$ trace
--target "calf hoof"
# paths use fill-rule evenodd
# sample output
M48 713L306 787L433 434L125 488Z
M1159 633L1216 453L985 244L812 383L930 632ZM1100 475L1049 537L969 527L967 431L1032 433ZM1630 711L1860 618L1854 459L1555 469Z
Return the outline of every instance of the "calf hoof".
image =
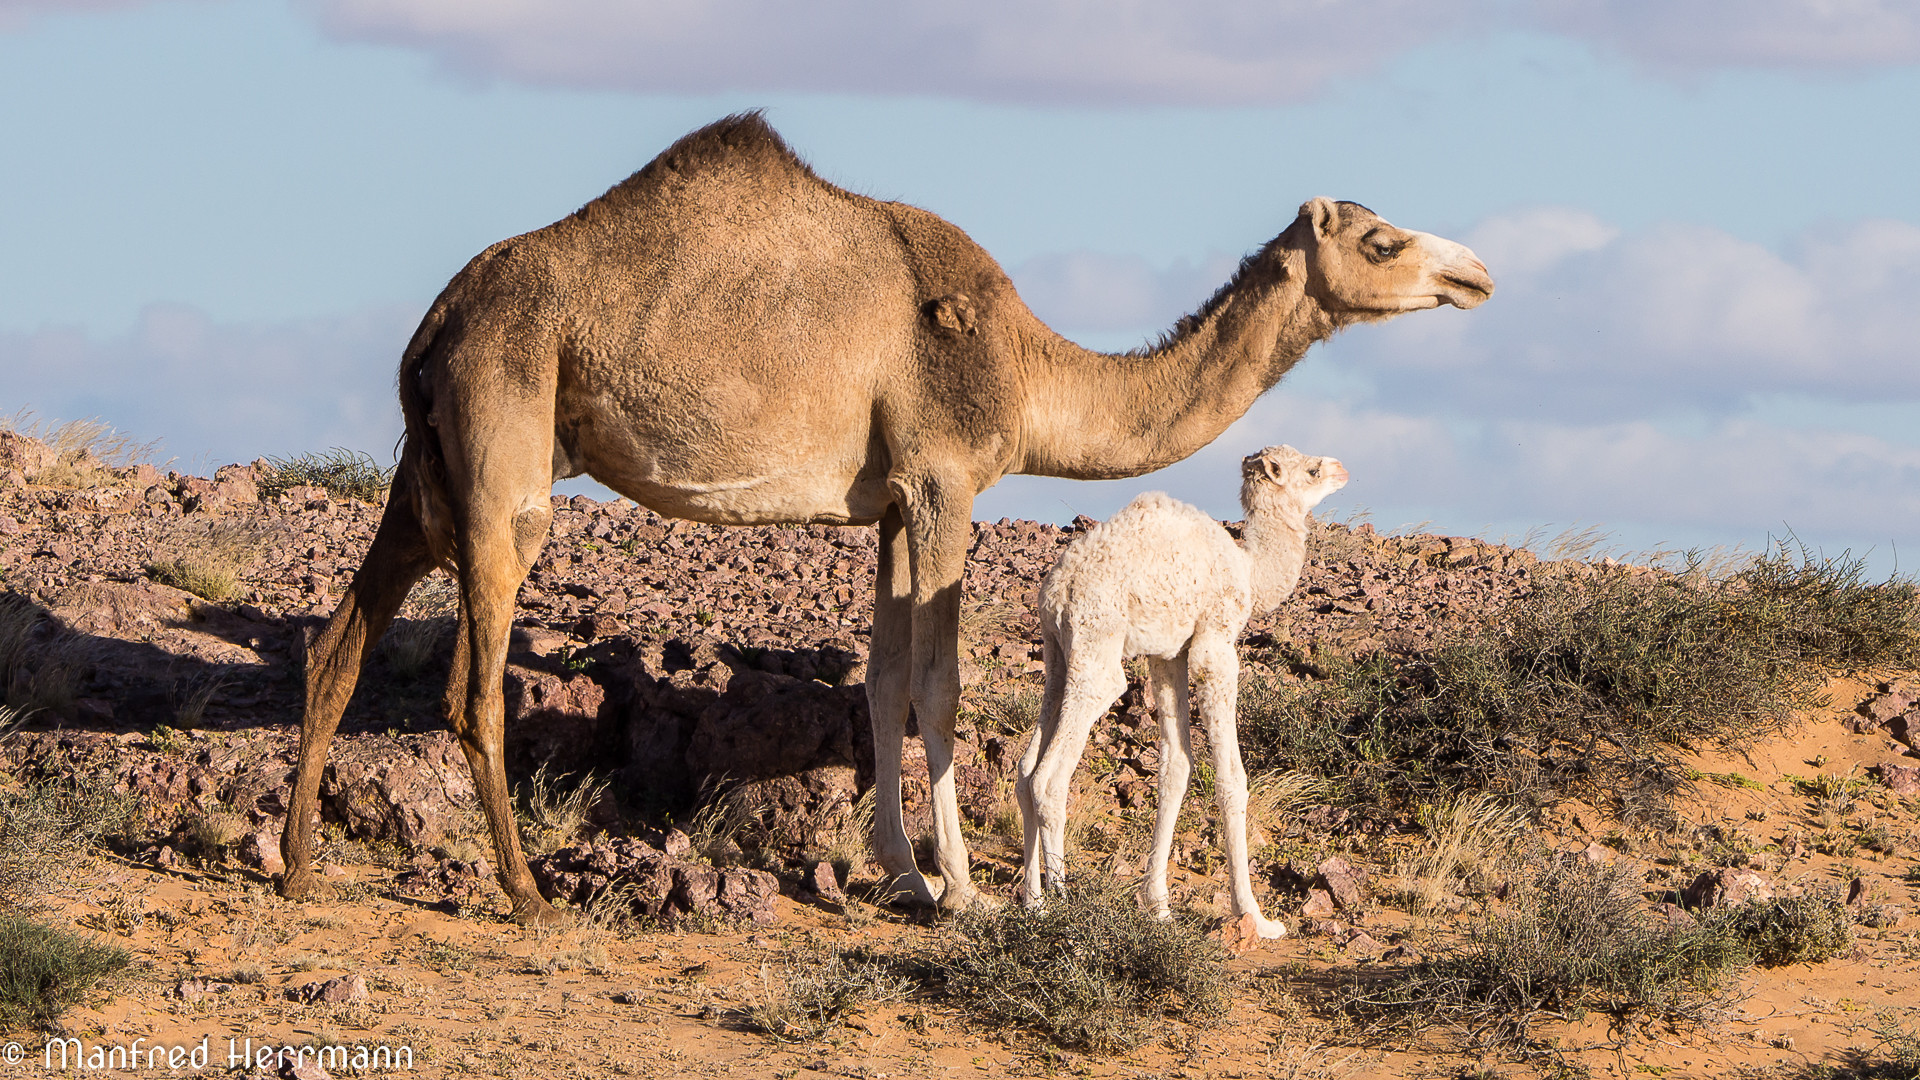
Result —
M916 869L892 877L883 883L887 902L911 907L932 908L939 903L930 881Z

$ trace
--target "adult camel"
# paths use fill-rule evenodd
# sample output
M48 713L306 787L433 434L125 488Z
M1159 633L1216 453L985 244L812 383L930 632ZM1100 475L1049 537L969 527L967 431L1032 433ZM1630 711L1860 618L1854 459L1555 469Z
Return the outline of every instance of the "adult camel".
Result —
M1494 289L1484 266L1461 244L1392 226L1359 204L1314 198L1205 305L1149 350L1113 356L1086 351L1055 334L1029 311L998 264L958 229L923 209L854 195L818 178L756 113L729 117L685 136L644 168L564 220L487 248L454 277L423 319L399 366L405 441L382 520L363 564L307 658L305 708L296 778L283 839L282 896L303 897L317 887L310 848L325 754L366 658L416 581L437 565L458 577L461 613L445 703L488 821L499 879L520 920L553 918L530 875L513 821L502 757L504 666L516 594L549 533L552 482L584 473L659 514L713 523L878 523L880 543L867 686L876 756L875 854L907 900L959 909L974 900L950 763L958 692L958 610L974 497L1010 472L1091 479L1139 475L1183 459L1216 438L1316 342L1349 324L1447 304L1473 308ZM942 891L918 871L902 821L899 772L909 707L926 744Z

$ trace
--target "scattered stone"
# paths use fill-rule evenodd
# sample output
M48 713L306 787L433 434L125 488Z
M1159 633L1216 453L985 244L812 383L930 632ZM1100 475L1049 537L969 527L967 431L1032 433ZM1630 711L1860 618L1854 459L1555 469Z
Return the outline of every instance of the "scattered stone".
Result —
M270 876L284 873L285 867L280 851L281 839L281 830L278 824L269 824L251 832L242 838L238 847L239 858L244 864L255 868Z
M231 992L234 988L232 983L202 978L181 979L173 989L173 996L184 1001L192 1002L200 1000L207 995L224 994Z
M1683 900L1689 909L1698 910L1707 908L1736 906L1752 901L1764 901L1774 898L1774 889L1770 881L1761 874L1750 870L1735 868L1724 868L1715 871L1703 873L1683 892Z
M1676 929L1688 929L1699 926L1699 921L1693 915L1680 905L1669 902L1661 902L1653 905L1650 914L1657 923Z
M1906 765L1892 762L1887 762L1872 767L1867 771L1876 776L1882 784L1895 794L1907 798L1920 797L1920 765Z
M285 992L287 999L310 1003L340 1004L364 1000L369 997L369 990L363 977L358 972L347 975L288 988Z
M1348 960L1357 960L1377 957L1385 951L1386 947L1363 931L1355 930L1342 947L1342 955Z
M284 1063L276 1075L283 1080L333 1080L331 1074L315 1059L310 1059L302 1055Z
M1311 919L1332 917L1337 911L1333 896L1325 889L1316 887L1308 890L1308 898L1299 911L1302 916Z
M765 926L775 921L774 897L778 895L778 880L767 871L735 867L723 868L677 859L638 840L621 838L568 847L529 861L533 876L544 894L582 907L616 886L638 915L671 925L689 918Z

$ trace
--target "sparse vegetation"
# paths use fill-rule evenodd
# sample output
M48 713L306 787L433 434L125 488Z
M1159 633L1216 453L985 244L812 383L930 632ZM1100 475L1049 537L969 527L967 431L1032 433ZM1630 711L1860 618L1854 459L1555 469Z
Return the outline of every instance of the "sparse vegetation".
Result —
M870 1004L907 999L920 985L899 960L859 947L848 949L814 950L784 959L778 966L762 963L758 999L745 1010L749 1026L783 1042L817 1040L835 1028L846 1016Z
M275 497L296 486L315 486L323 488L337 498L352 498L370 502L380 501L391 482L394 468L379 466L371 456L361 452L336 447L324 452L303 454L287 458L269 457L258 485L262 497Z
M7 593L0 595L0 697L6 706L24 714L42 710L64 716L70 714L77 698L80 681L90 664L89 650L84 640L45 616L43 610L22 595Z
M240 577L258 558L267 538L261 528L238 517L186 521L161 543L144 568L154 580L219 604L234 599L240 591Z
M607 789L607 783L588 775L571 784L566 783L568 776L550 777L545 763L538 767L526 786L519 789L516 800L521 834L529 852L538 855L547 854L573 843L578 839L596 805Z
M97 418L68 421L35 421L30 412L23 411L11 417L0 417L0 430L12 431L46 444L49 449L47 462L27 471L25 479L36 484L58 488L77 489L117 486L123 483L119 471L151 456L155 443L139 443Z
M18 905L40 895L57 876L49 874L49 868L76 856L100 841L126 830L135 812L133 800L103 785L84 782L36 779L23 781L0 781L0 908Z
M1533 1031L1542 1020L1578 1019L1590 1011L1611 1015L1616 1035L1624 1037L1641 1023L1696 1023L1748 957L1737 933L1719 922L1678 929L1646 918L1637 882L1627 874L1577 860L1554 860L1538 866L1533 877L1514 886L1505 908L1473 928L1464 946L1348 991L1341 1004L1348 1015L1411 1035L1436 1024L1463 1034L1470 1048L1526 1056L1548 1049Z
M392 672L404 678L417 677L426 671L431 663L445 651L445 643L454 631L454 621L458 608L458 589L453 580L441 571L435 571L417 583L410 592L397 618L379 643Z
M1910 662L1920 655L1920 610L1913 582L1901 578L1866 585L1857 559L1795 560L1782 548L1728 578L1576 566L1538 575L1534 591L1422 654L1379 653L1326 660L1328 678L1299 689L1248 679L1242 690L1242 743L1260 767L1306 769L1335 782L1349 801L1430 799L1454 791L1594 793L1610 796L1627 817L1661 813L1671 793L1688 781L1676 758L1682 748L1742 749L1785 728L1794 709L1813 705L1824 669L1856 664Z
M1709 915L1708 922L1735 934L1755 963L1770 967L1796 963L1817 963L1846 953L1852 946L1853 916L1845 904L1829 896L1804 895L1749 903Z
M24 1025L45 1025L82 1000L97 983L127 966L132 958L128 951L10 913L0 913L0 1029L12 1029Z
M1205 933L1202 917L1183 911L1167 922L1155 919L1137 906L1132 887L1087 871L1074 880L1090 882L1051 899L1042 911L1018 905L966 912L955 921L953 943L928 961L945 981L950 998L984 1022L1036 1030L1064 1047L1110 1052L1131 1050L1162 1034L1169 1015L1200 1026L1224 1017L1233 983L1223 947Z

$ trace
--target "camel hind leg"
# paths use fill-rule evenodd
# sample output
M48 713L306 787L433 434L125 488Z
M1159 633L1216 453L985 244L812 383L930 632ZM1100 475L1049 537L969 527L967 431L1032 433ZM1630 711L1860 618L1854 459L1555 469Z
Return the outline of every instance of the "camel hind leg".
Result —
M1170 918L1167 876L1178 818L1191 775L1191 756L1187 652L1183 652L1173 658L1147 657L1154 712L1159 726L1159 758L1153 847L1141 886L1142 896L1150 911L1159 918Z
M281 845L285 871L278 888L282 896L296 899L311 895L318 883L312 870L312 835L318 807L318 791L328 749L370 651L385 632L412 586L433 567L433 555L413 497L413 484L420 482L404 462L393 482L379 527L361 566L320 636L311 643L306 654L306 692L296 773Z

